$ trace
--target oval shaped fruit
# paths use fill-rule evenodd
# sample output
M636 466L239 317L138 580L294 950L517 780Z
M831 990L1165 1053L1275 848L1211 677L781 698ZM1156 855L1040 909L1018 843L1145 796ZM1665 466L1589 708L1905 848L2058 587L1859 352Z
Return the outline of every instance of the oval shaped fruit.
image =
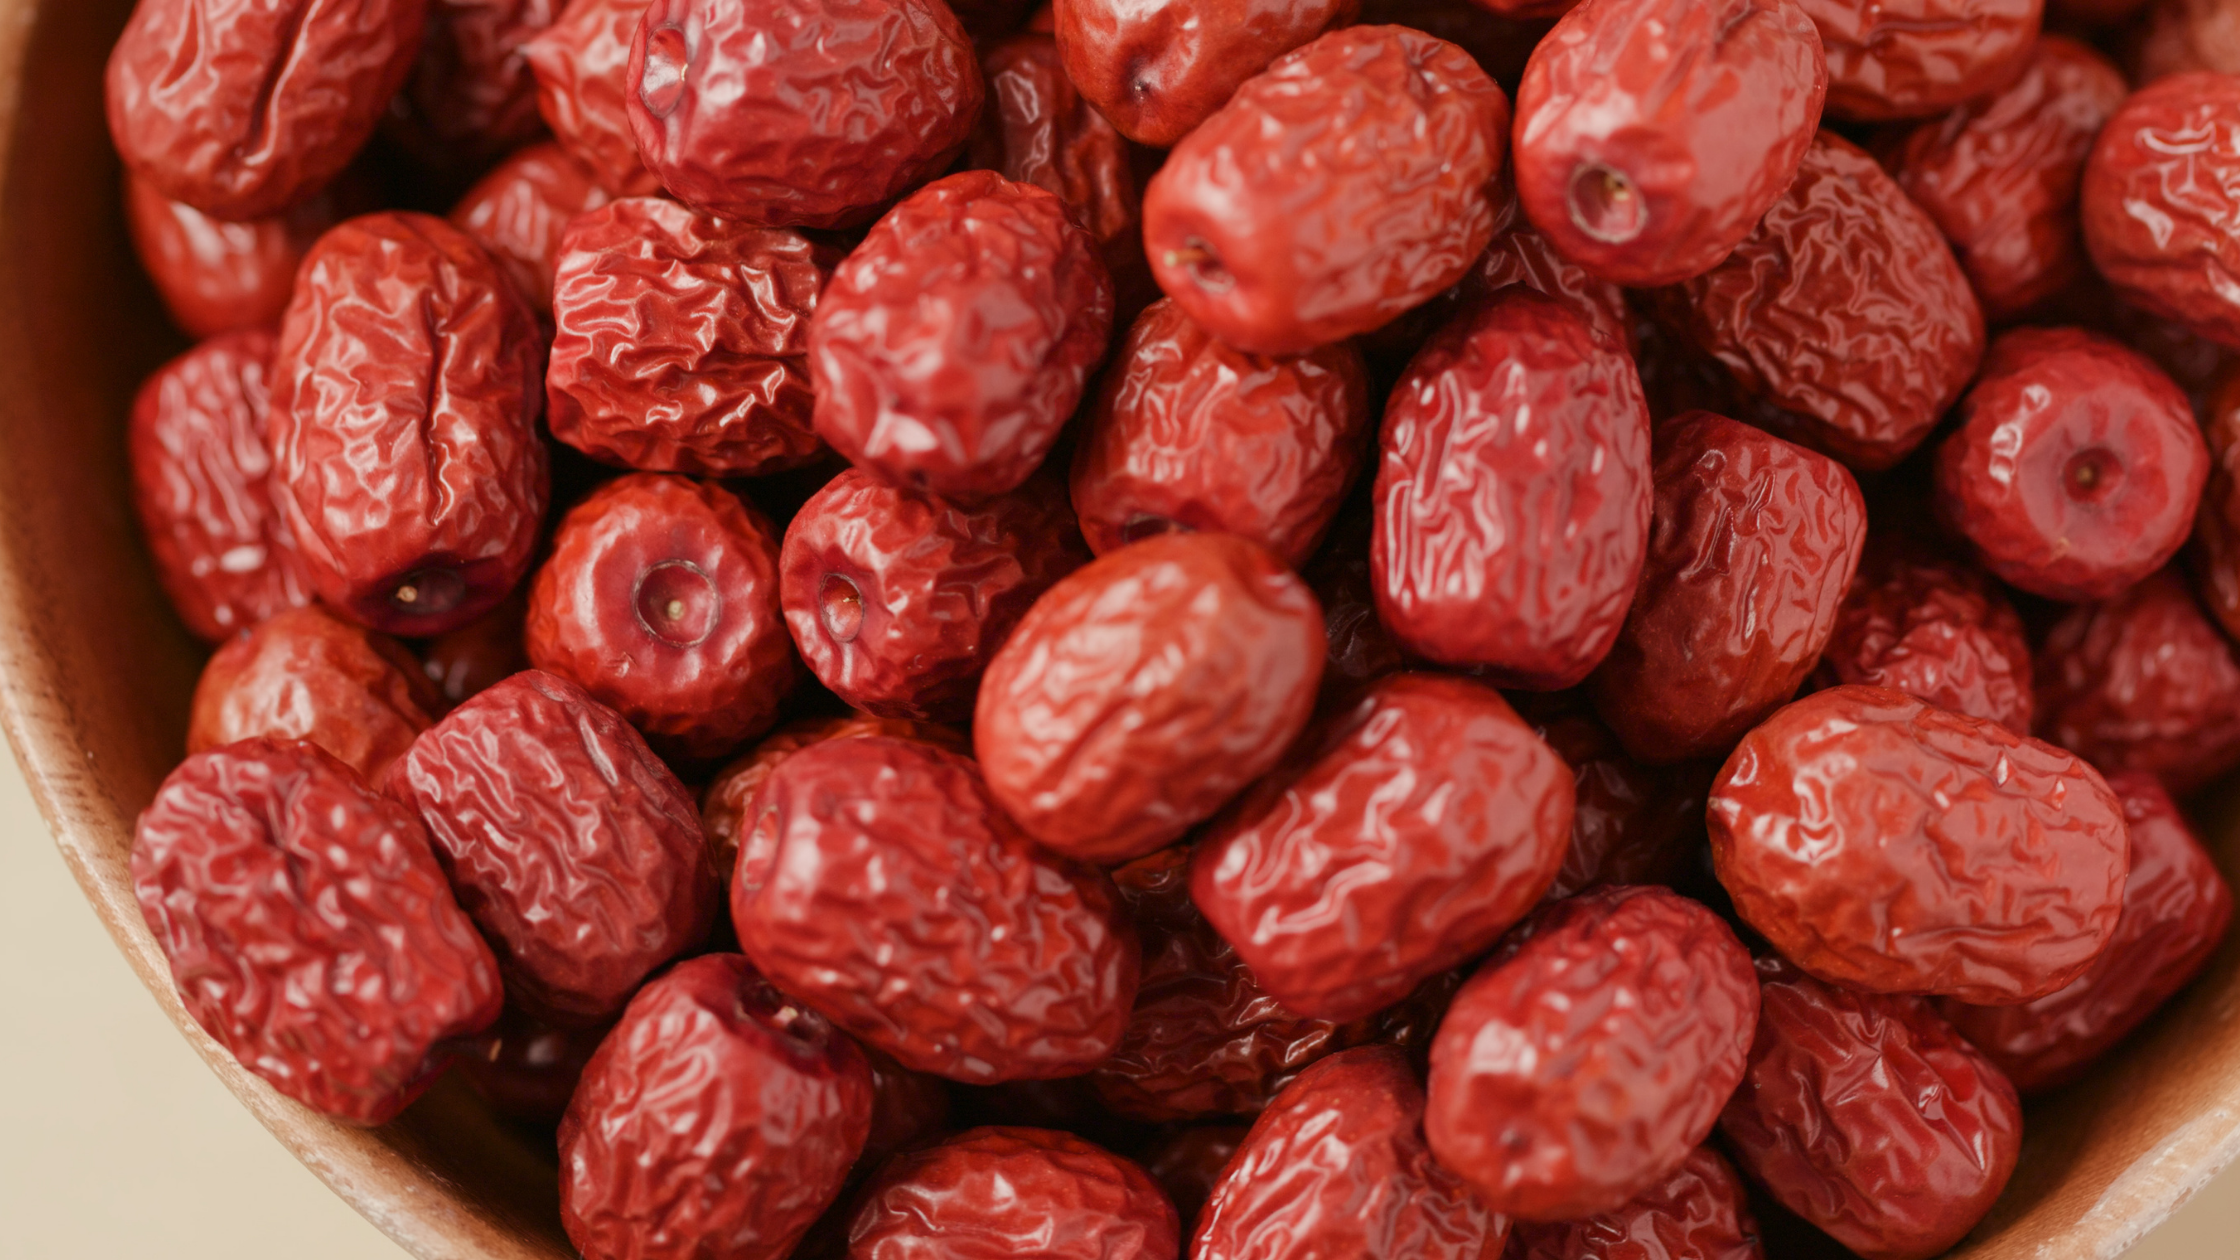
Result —
M1504 1260L1764 1260L1765 1254L1742 1180L1710 1145L1698 1146L1673 1175L1616 1210L1583 1220L1550 1225L1518 1223Z
M702 827L712 864L724 888L730 887L745 829L752 825L752 809L760 788L776 765L800 750L825 740L875 735L917 739L954 752L970 753L969 738L951 728L912 721L855 714L846 717L804 718L781 727L715 773L700 797Z
M195 690L186 741L190 754L252 738L309 741L351 768L367 785L379 787L389 767L433 721L442 704L409 652L395 641L338 618L319 605L282 610L222 645L205 665Z
M2034 707L2030 643L2020 617L1994 583L1976 567L1934 555L1927 545L1870 544L1841 606L1815 678L1821 686L1857 684L1895 689L1944 709L1999 723L2018 734L2029 734Z
M848 1233L850 1260L916 1260L937 1255L949 1260L1006 1260L1025 1255L1061 1260L1177 1260L1178 1228L1174 1207L1140 1167L1066 1132L1018 1127L980 1127L891 1161L867 1190Z
M2003 89L2021 73L2039 33L2044 0L1798 0L1819 29L1826 52L1829 76L1827 110L1831 116L1857 122L1875 122L1926 116Z
M528 43L527 56L538 90L538 109L559 144L589 171L603 191L614 197L660 194L662 182L648 171L640 158L625 99L628 92L627 68L633 39L648 0L571 0L558 20Z
M1134 4L1110 0L1058 0L1053 4L1054 32L1067 76L1086 98L1131 141L1164 149L1175 145L1229 100L1237 87L1281 56L1328 31L1350 25L1360 10L1360 0L1313 0L1289 4L1226 0L1219 5L1173 2Z
M175 325L192 337L204 338L276 324L287 306L300 260L317 238L342 216L333 192L314 197L281 214L241 223L214 218L183 202L170 200L141 178L128 174L125 181L125 218L139 260Z
M551 315L554 283L565 229L576 216L605 205L610 198L588 169L557 142L549 141L520 148L470 187L447 215L451 222L482 245L506 272L539 315Z
M2227 228L2240 213L2240 77L2196 71L2165 78L2132 94L2101 130L2085 169L2081 200L2086 245L2099 272L2122 299L2150 313L2177 321L2193 332L2227 347L2240 348L2240 241Z

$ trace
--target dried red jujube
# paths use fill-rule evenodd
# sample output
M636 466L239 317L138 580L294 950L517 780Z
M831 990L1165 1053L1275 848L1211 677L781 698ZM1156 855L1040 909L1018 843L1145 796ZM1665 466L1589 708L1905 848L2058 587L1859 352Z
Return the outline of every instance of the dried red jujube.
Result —
M195 688L186 745L190 754L252 738L308 741L350 767L369 785L379 787L388 768L432 722L442 703L408 651L395 641L338 618L318 604L278 612L223 644L206 664Z
M174 324L192 337L204 338L277 324L287 306L300 260L316 239L339 219L338 198L331 192L314 197L281 214L242 223L216 219L185 203L169 200L143 179L128 174L125 181L125 218L138 257Z
M1704 807L1718 763L1700 760L1664 766L1645 766L1628 755L1614 733L1594 713L1581 692L1515 697L1521 715L1572 770L1575 783L1575 804L1570 839L1560 868L1544 899L1561 899L1593 887L1612 884L1672 884L1687 871L1704 838Z
M641 161L624 99L628 91L625 75L635 34L648 0L571 0L559 19L529 43L526 53L538 88L538 109L557 140L612 197L659 194L662 185Z
M2020 617L1992 581L1971 565L1930 554L1925 548L1870 544L1842 604L1815 678L1821 686L1856 684L1890 688L1919 698L1937 707L1999 723L2018 734L2029 734L2034 710L2030 644Z
M557 142L548 141L519 149L469 188L448 214L450 221L482 245L506 272L537 312L549 316L552 309L554 279L566 227L578 215L605 205L610 198L588 169Z
M1067 77L1122 134L1141 144L1162 148L1174 146L1226 103L1241 84L1283 55L1329 31L1353 24L1361 0L1308 0L1274 5L1260 0L1224 0L1220 3L1128 3L1123 0L1053 0L1054 32Z
M474 173L492 161L538 138L544 129L537 102L537 84L526 57L530 41L552 25L566 6L564 0L428 0L427 27L413 72L389 106L384 131L410 155L439 172Z
M1555 1224L1517 1223L1503 1260L1766 1260L1743 1181L1710 1145L1698 1146L1674 1174L1618 1209L1582 1220Z
M2081 203L2086 243L2098 271L2123 300L2225 346L2240 348L2240 237L2229 229L2240 209L2240 77L2198 71L2165 78L2132 94L2100 132L2085 169Z
M969 739L954 729L908 720L855 714L846 717L808 718L785 725L758 742L752 749L719 770L703 791L701 802L702 827L714 869L726 889L735 870L744 830L751 825L754 799L776 765L800 750L825 740L875 735L915 739L958 753L970 753Z
M1819 28L1828 63L1827 112L1834 117L1864 123L1923 117L2005 88L2021 73L2040 32L2043 0L1798 0Z
M1020 1127L980 1127L891 1161L867 1190L849 1231L849 1260L1007 1260L1026 1255L1055 1260L1177 1260L1178 1226L1175 1209L1142 1168L1066 1132Z

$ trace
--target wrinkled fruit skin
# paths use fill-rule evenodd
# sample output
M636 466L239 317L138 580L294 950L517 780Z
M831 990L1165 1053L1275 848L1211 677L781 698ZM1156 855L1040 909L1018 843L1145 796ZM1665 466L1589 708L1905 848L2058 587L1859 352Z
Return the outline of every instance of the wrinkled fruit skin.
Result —
M2019 616L1997 587L1973 566L1904 547L1870 545L1839 611L1815 680L1822 687L1855 683L1898 690L1943 709L1998 723L2019 734L2030 734L2034 705L2030 644Z
M2086 167L2081 191L2085 240L2098 271L2125 301L2181 324L2201 336L2231 348L2240 348L2240 240L2228 228L2240 211L2240 77L2199 72L2165 78L2133 94L2100 133Z
M587 1260L781 1260L840 1190L865 1142L873 1107L872 1073L860 1051L821 1017L790 1002L737 955L713 954L686 961L641 991L585 1070L559 1133L561 1222Z
M1790 697L1820 659L1863 548L1867 511L1852 476L1835 462L1727 418L1697 411L1660 426L1654 476L1654 517L1648 555L1631 610L1609 657L1589 682L1595 708L1637 759L1654 765L1724 754L1742 734Z
M1876 122L1928 116L2007 87L2023 70L2039 34L2043 0L1798 0L1818 26L1827 57L1829 81L1827 111L1833 117L1858 122Z
M665 198L617 200L575 219L566 229L552 282L555 333L547 379L552 436L604 462L630 468L711 476L760 476L813 461L824 449L809 425L812 405L807 359L808 323L834 258L795 231L746 227L707 217Z
M543 344L533 314L501 270L473 240L441 219L409 212L385 212L353 219L328 232L305 259L282 328L275 359L268 436L273 459L272 493L296 540L309 579L320 599L370 627L399 635L435 635L464 624L500 601L525 573L549 493L547 459L535 427L543 396Z
M2060 989L2087 968L2115 932L2129 862L2123 811L2096 771L2075 756L1986 720L1945 711L1886 688L1846 686L1816 693L1780 711L1746 737L1721 771L1708 808L1714 866L1738 913L1788 958L1821 979L1872 992L1951 994L1973 1002L2014 1005Z
M1235 350L1212 337L1170 299L1156 302L1138 317L1105 375L1072 467L1072 499L1090 548L1100 556L1148 536L1174 529L1237 534L1262 544L1296 567L1309 559L1362 467L1372 431L1368 375L1359 350L1343 341L1297 357L1258 356Z
M526 671L479 694L422 735L387 777L387 791L419 813L464 907L498 950L511 998L537 1017L574 1027L613 1019L650 971L705 938L722 895L704 849L691 796L632 728L573 684L539 671Z
M626 103L626 72L634 38L648 0L571 0L559 20L529 43L527 54L538 88L538 109L557 141L590 172L602 189L613 197L655 195L663 185L641 162Z
M742 947L775 983L906 1067L974 1084L1078 1075L1104 1059L1121 1038L1139 977L1138 947L1121 922L1111 884L1101 873L1043 853L995 808L971 760L915 741L868 736L820 742L778 763L757 795L732 887L732 914Z
M1488 1206L1526 1221L1565 1221L1613 1211L1671 1177L1709 1133L1742 1071L1759 1007L1749 956L1723 921L1701 905L1658 887L1608 887L1555 904L1536 915L1458 993L1432 1046L1426 1134L1441 1163L1469 1182Z
M1155 537L1101 558L1057 583L1029 610L983 676L974 723L975 747L993 798L1026 832L1056 851L1091 862L1120 863L1174 841L1277 763L1310 716L1326 647L1320 609L1304 584L1260 546L1226 534L1172 534Z
M289 1097L339 1120L361 1125L384 1124L423 1090L443 1064L438 1044L478 1032L498 1018L502 998L497 964L455 901L418 822L404 808L367 790L349 769L309 744L254 740L191 756L168 776L137 823L129 870L142 913L167 958L185 1008L235 1059Z
M1499 208L1495 238L1455 292L1466 299L1492 297L1513 286L1522 286L1561 301L1586 321L1597 337L1631 356L1636 351L1635 318L1622 287L1598 278L1557 251L1550 241L1518 209L1514 198ZM1434 309L1429 304L1417 313Z
M1393 1047L1364 1047L1331 1056L1310 1068L1282 1092L1256 1122L1218 1180L1199 1220L1191 1260L1311 1260L1342 1256L1404 1256L1420 1260L1489 1260L1500 1255L1508 1223L1434 1158L1424 1136L1425 1093L1403 1052Z
M253 738L308 741L351 768L368 785L379 786L391 763L432 723L440 702L408 651L393 640L337 618L322 607L314 605L281 611L224 644L207 662L196 687L186 740L190 754Z
M1008 1260L1029 1255L1057 1260L1177 1260L1179 1243L1176 1211L1142 1168L1063 1131L1017 1127L981 1127L891 1162L866 1194L849 1231L849 1260Z
M767 521L719 484L639 472L609 482L571 510L560 522L550 556L531 587L526 635L529 657L537 667L567 677L616 710L660 746L690 758L715 757L769 728L800 673L779 605L778 544Z
M1409 672L1381 679L1334 724L1298 773L1254 791L1211 828L1195 853L1191 897L1266 988L1290 1011L1335 1020L1358 1018L1396 1001L1423 980L1479 954L1537 903L1565 858L1575 804L1572 773L1492 689L1464 678Z
M1580 1221L1546 1225L1519 1222L1503 1260L1766 1260L1742 1180L1709 1145L1697 1147L1673 1175L1616 1210Z
M1088 373L1104 355L1114 309L1113 285L1095 244L1055 195L984 170L950 176L921 189L885 216L839 268L817 305L808 336L816 432L853 463L898 484L965 500L1001 494L1022 484L1042 461L1086 389Z
M282 214L247 222L231 222L214 218L185 203L167 199L144 179L128 175L125 182L125 215L137 255L175 325L195 339L276 325L288 303L298 265L311 244L340 218L333 195L317 196Z
M1921 443L1972 378L1984 349L1984 320L1975 296L1936 225L1867 154L1831 133L1821 132L1803 161L1796 179L1748 239L1713 270L1657 295L1660 317L1704 353L1717 359L1743 392L1792 414L1800 439L1860 470L1888 469Z
M425 18L427 0L141 0L110 56L105 80L110 134L127 167L165 196L225 220L251 220L279 214L317 191L340 173L372 134L383 112L414 66Z
M1360 10L1360 0L1306 0L1302 3L1271 3L1267 0L1222 0L1217 4L1156 3L1135 5L1117 0L1054 0L1055 36L1066 74L1103 116L1131 141L1160 148L1172 147L1229 101L1239 86L1278 58L1328 31L1351 25Z
M1250 1128L1243 1125L1214 1125L1178 1129L1142 1155L1142 1168L1163 1191L1177 1211L1183 1236L1193 1236L1200 1214L1229 1159L1242 1144Z
M1374 495L1376 524L1371 557L1379 617L1411 652L1446 665L1478 668L1495 684L1543 691L1576 685L1604 659L1621 633L1648 548L1652 509L1650 416L1633 363L1623 350L1596 337L1590 325L1559 300L1517 286L1466 312L1437 334L1412 360L1386 407Z
M552 25L566 6L565 0L428 0L426 33L416 65L402 91L390 103L385 132L423 164L437 170L478 170L509 152L538 139L545 129L537 107L537 86L526 57L527 43Z
M969 38L947 6L934 0L783 0L747 6L723 0L651 0L634 35L624 82L630 126L643 160L671 195L708 214L754 226L844 227L871 218L880 206L944 169L963 147L983 103L984 87Z
M293 539L269 492L270 457L263 440L270 400L270 363L276 339L269 332L251 331L210 339L158 369L142 386L134 402L126 440L135 509L158 577L181 620L196 637L214 642L312 598Z
M833 479L801 508L787 529L780 559L782 607L801 657L824 684L851 705L878 716L940 722L969 719L981 673L1017 623L1044 590L1089 559L1057 481L1040 477L1010 493L966 509L849 469Z
M1699 760L1667 766L1645 766L1628 755L1614 733L1592 711L1581 692L1545 697L1517 696L1520 713L1571 769L1576 783L1572 830L1559 872L1544 896L1544 902L1565 898L1592 887L1611 884L1672 884L1686 872L1704 839L1704 807L1718 763Z
M552 309L554 280L566 227L576 216L604 205L611 199L586 167L556 142L548 141L519 149L470 188L448 214L452 223L484 246L538 313L549 318Z
M1959 427L1936 452L1937 509L1992 573L2020 589L2062 601L2087 601L2116 595L2162 567L2188 539L2208 471L2209 455L2185 394L2145 357L2110 340L2080 330L2024 328L2003 334L1993 345L1978 379L1961 406Z
M2181 577L2164 570L2111 600L2074 608L2048 632L2035 665L2038 732L2110 772L2132 770L2154 773L2174 794L2192 793L2240 764L2240 662L2231 643L2201 611Z
M1817 981L1775 958L1759 962L1763 1001L1749 1066L1719 1122L1729 1149L1745 1172L1780 1203L1866 1260L1929 1260L1959 1241L1990 1207L2012 1172L2019 1153L2022 1118L2015 1090L1998 1069L1919 998L1859 993Z
M509 1005L496 1024L461 1048L456 1066L469 1085L502 1117L549 1129L561 1123L583 1071L610 1029L604 1026L588 1029L561 1028L538 1021Z
M2128 827L2131 859L2122 912L2114 937L2088 970L2066 988L2021 1006L1978 1007L1947 1000L1938 1007L1958 1032L1990 1058L2022 1093L2042 1092L2079 1078L2097 1057L2119 1042L2200 971L2229 928L2233 909L2231 890L2163 787L2150 775L2128 772L2111 775L2107 786L2121 800Z
M1194 321L1228 344L1258 354L1298 354L1380 326L1460 280L1493 235L1509 120L1508 99L1461 48L1405 27L1353 27L1329 33L1280 59L1240 87L1228 103L1183 139L1146 189L1145 246L1157 283Z
M751 825L754 799L776 765L802 749L825 740L873 735L915 739L956 753L970 754L969 739L952 728L905 720L856 714L845 717L809 718L787 724L758 742L752 749L718 771L704 791L701 800L702 828L713 868L725 888L730 887L745 829Z
M2187 562L2203 606L2228 635L2240 634L2240 368L2225 371L2201 409L2203 431L2210 462Z
M1829 72L1813 22L1794 0L1589 0L1562 18L1534 50L1518 93L1515 175L1519 203L1556 250L1602 279L1633 287L1667 286L1717 267L1745 238L1792 181L1819 125Z
M2080 279L2087 269L2077 202L2085 164L2099 131L2123 103L2128 90L2121 72L2096 51L2070 39L2049 35L2040 40L2021 77L2001 93L1962 105L1940 119L1922 123L1902 139L1887 164L1901 188L1942 229L1990 320L2011 320Z

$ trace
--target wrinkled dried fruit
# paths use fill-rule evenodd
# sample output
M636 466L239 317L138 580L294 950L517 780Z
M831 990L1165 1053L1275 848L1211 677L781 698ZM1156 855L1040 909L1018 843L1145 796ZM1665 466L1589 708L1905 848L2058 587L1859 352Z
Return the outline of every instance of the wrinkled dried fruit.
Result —
M1219 3L1128 3L1123 0L1053 0L1055 36L1068 78L1120 132L1138 143L1163 148L1175 145L1227 102L1240 85L1280 57L1330 30L1352 25L1361 0L1302 0L1298 3L1270 4L1262 0L1223 0Z
M1350 697L1353 688L1408 665L1407 653L1378 615L1374 601L1374 578L1371 557L1374 523L1369 505L1358 500L1334 520L1322 549L1300 573L1323 610L1328 650L1322 685L1326 693Z
M710 214L754 226L844 227L871 218L879 207L947 167L963 146L983 102L984 88L969 37L940 0L777 0L752 6L718 0L651 0L633 38L625 81L629 122L642 158L672 196Z
M1835 625L1815 678L1819 687L1858 684L1895 689L1947 710L1999 723L2018 734L2029 734L2034 707L2030 644L2019 616L1993 582L1971 565L1938 556L1925 547L1870 545L1836 616Z
M983 1126L891 1162L868 1191L849 1231L849 1260L1006 1260L1029 1255L1050 1260L1177 1260L1179 1241L1175 1209L1140 1167L1067 1133L1043 1129Z
M242 1064L288 1096L342 1121L364 1125L384 1124L429 1084L447 1057L442 1043L479 1032L500 1014L501 990L497 964L452 896L420 826L407 809L372 792L347 767L310 744L253 740L191 756L169 775L137 822L129 869L142 913L166 957L186 1010Z
M2202 72L2167 77L2133 94L2101 131L2087 164L2081 190L2085 240L2097 269L2121 298L2153 314L2178 321L2197 334L2229 347L2240 348L2240 238L2229 227L2240 213L2240 77Z
M338 197L331 192L315 196L282 214L242 223L216 219L185 203L169 200L143 179L129 174L125 181L125 218L139 259L175 325L191 336L201 338L276 325L287 306L298 266L313 242L339 219Z
M852 715L845 717L803 719L780 728L718 772L703 792L701 803L702 826L712 865L724 887L729 888L745 829L750 826L753 801L775 765L802 749L825 740L875 735L914 739L954 752L970 753L969 738L951 728L907 720Z
M1260 543L1296 566L1311 556L1362 466L1373 428L1367 373L1358 349L1343 341L1297 357L1258 356L1230 348L1193 323L1172 300L1161 300L1139 315L1105 375L1072 466L1072 498L1090 548L1100 556L1154 534L1176 529L1237 534Z
M1654 517L1647 558L1628 618L1609 656L1589 682L1595 708L1636 758L1654 765L1724 754L1742 734L1791 696L1822 655L1863 547L1867 512L1854 480L1839 464L1736 421L1698 411L1671 420L1657 429Z
M304 260L276 348L268 435L273 460L272 493L296 540L310 582L321 599L367 626L401 635L434 635L466 623L502 600L526 571L549 492L546 452L534 429L543 398L543 343L533 315L502 271L472 239L440 219L416 213L386 212L353 219L327 233Z
M778 985L907 1067L969 1082L1072 1076L1087 1071L1110 1053L1122 1034L1139 975L1137 944L1122 925L1110 882L1100 873L1042 852L997 811L971 760L915 741L870 736L820 742L778 763L757 795L732 888L732 917L744 950Z
M1169 844L1275 765L1309 718L1326 647L1319 608L1303 583L1258 545L1227 534L1169 534L1146 540L1099 559L1057 583L1030 609L982 677L973 736L991 795L1031 836L1062 853L1089 861L1123 862Z
M718 484L638 472L606 483L561 520L550 555L531 588L526 634L528 654L537 667L567 677L616 710L658 744L690 759L718 756L771 726L800 673L779 605L778 544L766 519Z
M196 687L186 738L190 754L252 738L309 741L354 770L367 785L379 787L390 764L431 724L441 702L407 650L393 640L337 618L319 605L282 610L224 644L207 662Z
M781 1260L841 1189L865 1141L874 1102L870 1070L856 1047L819 1016L790 1002L736 955L715 954L689 960L643 989L589 1064L560 1131L561 1223L587 1260Z
M2022 1118L2014 1087L1920 998L1860 993L1821 983L1776 958L1759 962L1763 1001L1749 1066L1719 1122L1736 1162L1777 1201L1866 1260L1927 1260L1951 1247L1985 1214L2012 1172L2019 1152Z
M1268 991L1293 1012L1340 1021L1366 1015L1401 998L1423 980L1476 956L1539 902L1570 844L1574 783L1567 767L1489 686L1449 676L1409 672L1379 680L1300 757L1297 770L1252 791L1237 809L1218 820L1196 850L1192 898Z
M520 148L470 188L448 214L451 222L476 240L506 272L535 311L550 316L555 273L561 254L563 231L576 216L606 204L609 198L586 167L555 141Z
M1927 116L2005 88L2022 72L2039 34L2043 0L1798 0L1817 25L1826 51L1829 81L1826 110L1834 117L1862 123Z
M384 131L423 164L440 170L473 172L538 137L545 130L537 108L537 85L527 61L527 45L558 19L566 0L428 0L426 32L414 70L390 105Z
M1716 267L1744 240L1792 181L1819 125L1829 72L1812 20L1794 0L1589 0L1562 18L1534 50L1518 93L1515 175L1519 203L1559 252L1602 279L1637 287L1677 283Z
M1548 1225L1519 1222L1503 1260L1764 1260L1765 1255L1743 1183L1726 1161L1708 1145L1696 1148L1673 1175L1616 1210L1579 1221Z
M1709 1133L1743 1068L1757 1014L1758 993L1748 954L1725 923L1705 907L1659 887L1610 887L1554 904L1532 917L1457 994L1432 1048L1426 1133L1439 1160L1470 1183L1489 1207L1528 1221L1564 1221L1613 1211L1670 1178Z
M527 55L538 89L538 109L559 143L591 172L598 184L612 197L660 194L661 182L642 164L626 105L626 72L633 40L648 0L571 0L559 20L528 44Z
M664 198L620 199L579 216L567 226L555 264L552 307L556 329L547 376L552 436L606 462L632 468L710 476L759 476L815 461L824 449L810 426L812 400L807 359L809 321L835 256L792 230L751 228L708 217Z
M293 539L269 491L270 458L263 438L269 409L270 363L276 339L268 332L252 331L212 338L154 372L135 398L126 440L135 508L160 582L186 628L205 641L216 641L312 598Z
M1575 686L1599 664L1618 637L1643 566L1651 522L1650 421L1635 368L1623 350L1602 340L1564 302L1518 287L1470 310L1435 336L1413 359L1386 406L1374 498L1377 521L1372 553L1379 618L1410 651L1437 662L1478 669L1496 684L1542 690Z
M1465 300L1494 297L1512 286L1523 286L1564 303L1580 316L1600 339L1630 356L1636 351L1635 318L1622 287L1598 278L1560 253L1520 210L1511 198L1499 208L1495 238L1454 293ZM1419 308L1415 314L1431 312L1438 303Z
M1434 1158L1424 1138L1425 1094L1403 1052L1393 1047L1364 1047L1331 1056L1310 1068L1279 1095L1252 1128L1218 1180L1199 1220L1191 1260L1309 1260L1345 1256L1402 1256L1417 1260L1482 1260L1500 1255L1508 1223Z
M1145 246L1158 285L1197 323L1232 346L1260 354L1298 354L1380 326L1459 281L1492 237L1509 121L1508 99L1461 48L1405 27L1353 27L1329 33L1280 59L1240 87L1230 101L1180 143L1146 189Z

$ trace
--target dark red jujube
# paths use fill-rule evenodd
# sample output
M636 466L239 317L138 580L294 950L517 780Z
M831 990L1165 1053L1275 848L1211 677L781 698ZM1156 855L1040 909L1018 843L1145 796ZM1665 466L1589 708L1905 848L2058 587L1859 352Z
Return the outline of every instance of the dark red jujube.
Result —
M557 140L612 197L650 195L662 192L661 182L641 162L625 102L628 90L625 78L632 42L648 0L571 0L559 20L531 41L526 51L538 89L538 109Z

